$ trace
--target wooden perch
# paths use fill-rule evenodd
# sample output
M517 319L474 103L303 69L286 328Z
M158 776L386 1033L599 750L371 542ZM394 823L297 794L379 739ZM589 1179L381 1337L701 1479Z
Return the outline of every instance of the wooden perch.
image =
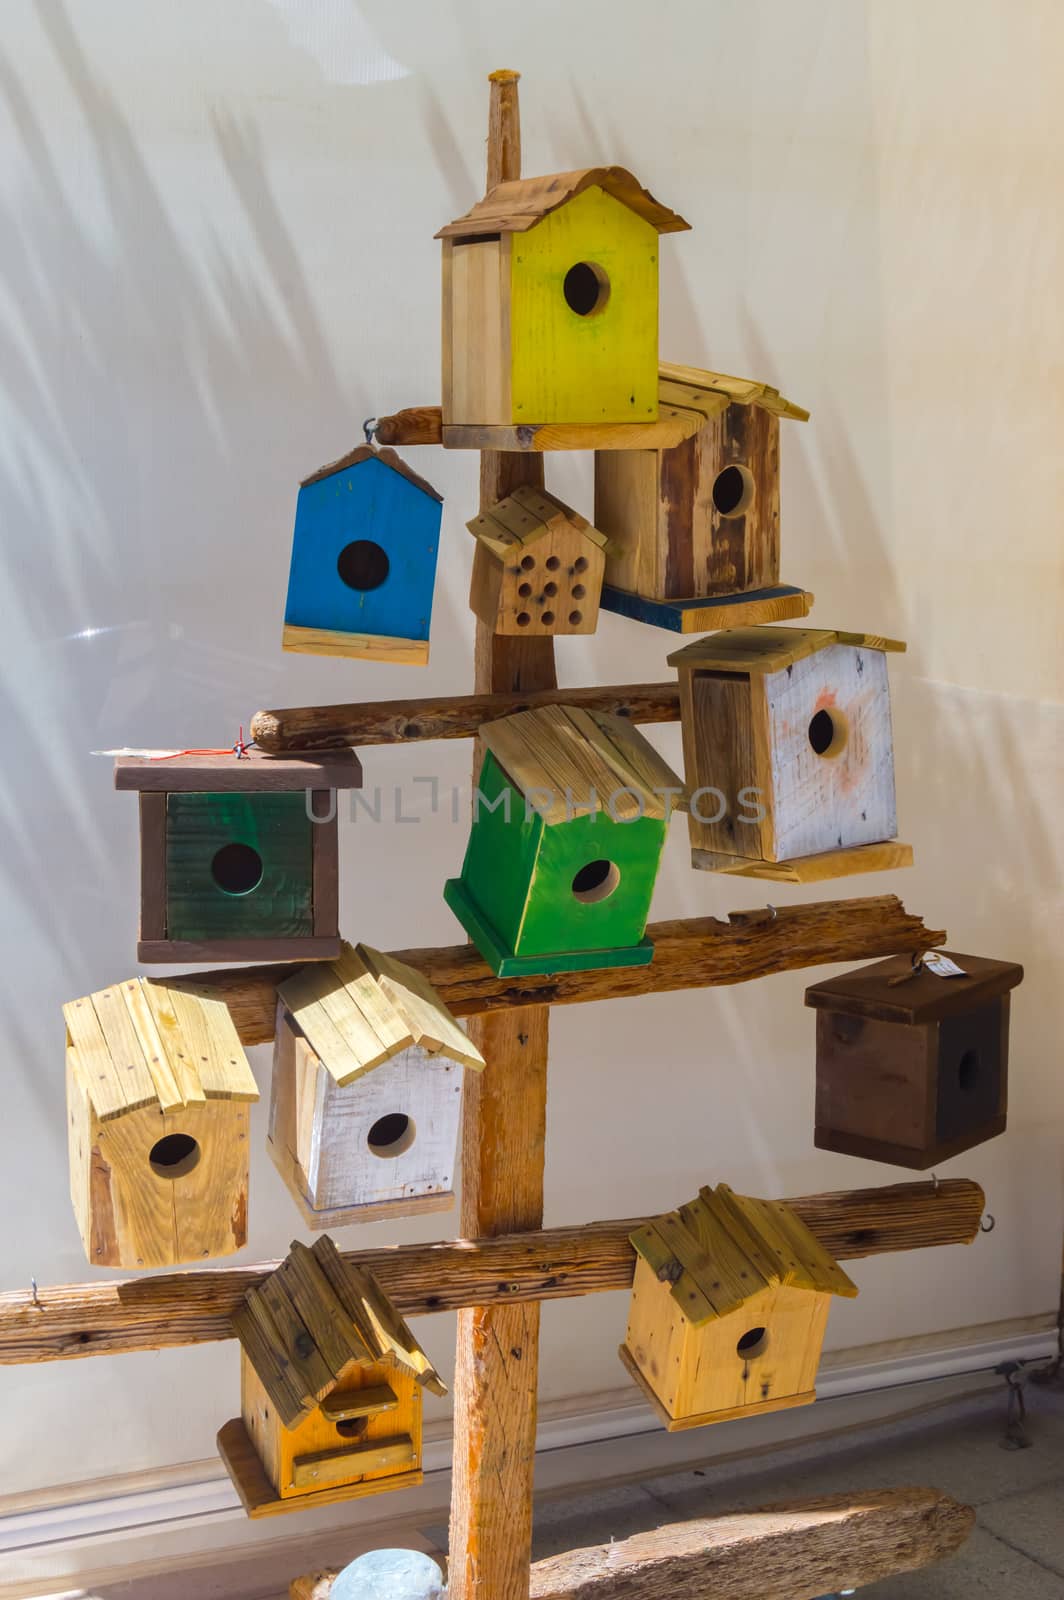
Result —
M522 693L496 693L258 711L251 719L251 736L261 749L273 755L286 751L320 751L371 745L474 737L485 722L548 704L574 705L629 717L635 724L675 722L680 718L679 686L676 682L659 684L539 690Z
M670 1524L610 1544L573 1550L535 1563L531 1569L530 1600L677 1600L681 1597L727 1596L727 1600L779 1600L865 1586L889 1575L930 1565L956 1552L975 1525L975 1510L932 1488L905 1487L836 1495ZM329 1600L335 1574L319 1573L294 1580L290 1600Z
M417 969L429 980L453 1015L468 1017L542 1003L565 1004L743 982L796 968L929 950L946 942L946 932L926 929L920 917L908 914L897 896L889 895L731 913L727 923L711 917L663 921L647 927L655 946L653 961L646 966L544 975L517 979L495 977L472 945L396 951L394 957ZM292 973L291 965L277 964L191 973L194 981L227 1001L242 1045L269 1043L275 1036L276 986Z
M231 1319L249 1289L259 1286L280 1264L274 1261L243 1267L219 1268L39 1289L36 1300L29 1289L0 1295L0 1366L213 1342L234 1337ZM494 1237L346 1252L345 1260L372 1273L402 1315L573 1297L631 1287L636 1257L628 1235L651 1219L638 1218ZM838 1261L897 1251L973 1242L984 1208L984 1193L975 1181L956 1179L808 1196L786 1201Z

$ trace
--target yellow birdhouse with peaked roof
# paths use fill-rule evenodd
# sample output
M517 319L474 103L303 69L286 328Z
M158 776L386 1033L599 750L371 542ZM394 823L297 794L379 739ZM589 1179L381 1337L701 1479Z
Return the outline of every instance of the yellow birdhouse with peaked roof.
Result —
M440 230L443 247L443 418L444 426L518 424L647 422L658 415L658 234L689 228L684 219L660 204L624 168L608 167L498 183L470 212Z
M855 1297L857 1288L792 1209L785 1204L741 1197L723 1185L702 1188L697 1198L631 1234L637 1258L626 1340L619 1354L670 1432L812 1402L815 1398L815 1379L832 1295Z

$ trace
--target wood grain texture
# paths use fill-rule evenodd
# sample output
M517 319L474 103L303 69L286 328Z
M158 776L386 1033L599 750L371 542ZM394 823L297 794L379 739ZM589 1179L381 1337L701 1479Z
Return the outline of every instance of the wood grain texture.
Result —
M343 1485L321 1489L292 1498L280 1496L273 1488L254 1449L243 1421L237 1417L223 1426L217 1437L218 1452L238 1492L246 1514L254 1519L335 1504L381 1491L381 1483L372 1480L364 1485ZM423 1482L420 1468L389 1478L382 1487L389 1490L415 1486Z
M394 445L442 444L442 408L438 406L408 407L398 413L375 420L375 436L381 444Z
M751 624L757 625L806 617L816 598L810 591L788 585L779 585L730 596L718 596L711 600L696 598L664 600L650 600L627 590L604 584L600 604L603 609L639 622L687 635Z
M697 848L691 850L692 865L695 869L784 883L821 883L875 871L899 870L913 865L914 855L912 846L897 839L778 861L757 859Z
M475 1306L501 1306L631 1288L636 1257L629 1234L653 1220L643 1217L484 1238L348 1252L343 1259L369 1269L401 1313L410 1316ZM39 1289L39 1304L28 1289L0 1294L0 1365L18 1364L195 1344L233 1338L232 1317L246 1295L280 1265L275 1261L244 1266ZM986 1198L980 1186L968 1179L916 1183L791 1198L786 1201L838 1261L903 1250L970 1243L976 1238ZM475 1082L490 1082L491 1065ZM497 1146L496 1167L504 1158Z
M975 1525L975 1510L932 1488L904 1487L817 1498L666 1525L611 1544L567 1551L534 1564L530 1573L530 1600L689 1600L712 1595L734 1600L786 1600L870 1584L891 1574L915 1570L947 1558L963 1545ZM320 1572L293 1580L290 1600L329 1600L335 1573Z
M252 749L247 756L238 759L235 755L181 755L161 760L133 757L118 757L114 765L114 789L172 793L180 792L215 793L299 792L308 789L328 788L347 789L362 786L362 768L355 753L338 750L325 755L302 751L279 756Z
M377 702L259 711L252 716L251 735L268 751L341 749L345 747L475 737L484 723L547 704L566 704L623 715L636 724L679 721L680 695L677 683L650 684L537 690Z

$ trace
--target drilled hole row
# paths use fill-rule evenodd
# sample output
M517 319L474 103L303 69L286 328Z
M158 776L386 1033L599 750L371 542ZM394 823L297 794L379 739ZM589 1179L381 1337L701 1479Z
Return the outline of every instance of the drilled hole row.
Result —
M543 598L553 600L558 594L558 584L549 579L543 586ZM572 585L570 593L573 600L580 601L586 597L586 586L578 581ZM570 570L570 576L581 574L587 570L588 564L586 557L578 557ZM518 586L518 596L526 600L533 595L533 583L524 580ZM556 618L554 610L548 609L541 613L540 620L543 625L549 627L555 623ZM522 572L532 572L536 565L535 558L527 554L520 563ZM547 558L544 564L548 571L557 572L561 566L560 558L554 555ZM582 611L575 609L568 614L568 624L576 628L582 621ZM517 626L526 627L532 620L530 612L522 611L516 615Z

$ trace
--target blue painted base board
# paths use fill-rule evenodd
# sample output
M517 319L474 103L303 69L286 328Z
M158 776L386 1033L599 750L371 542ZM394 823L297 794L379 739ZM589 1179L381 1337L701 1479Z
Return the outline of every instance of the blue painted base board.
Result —
M604 584L599 608L637 621L680 633L701 633L723 628L808 616L814 596L795 586L779 585L728 596L665 600L650 599Z

